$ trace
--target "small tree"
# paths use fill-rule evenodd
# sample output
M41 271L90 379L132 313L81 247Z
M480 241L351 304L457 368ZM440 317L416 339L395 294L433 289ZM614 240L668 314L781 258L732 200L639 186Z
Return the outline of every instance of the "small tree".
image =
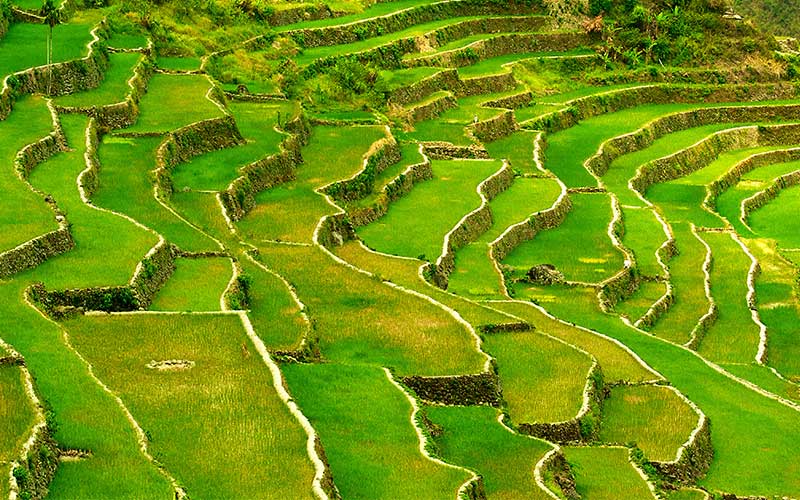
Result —
M52 58L53 36L54 27L61 22L61 12L55 5L53 0L45 0L40 12L40 14L44 21L49 27L48 32L46 48L47 52L48 82L47 93L51 94L52 72Z

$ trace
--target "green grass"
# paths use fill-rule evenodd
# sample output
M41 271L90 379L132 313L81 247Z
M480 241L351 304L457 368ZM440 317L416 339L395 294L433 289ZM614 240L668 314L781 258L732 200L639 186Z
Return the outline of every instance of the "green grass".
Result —
M499 283L500 278L489 256L489 244L502 234L508 227L526 220L532 213L549 208L560 194L561 189L555 180L546 178L516 178L511 186L491 201L491 207L493 215L493 226L478 239L457 252L455 272L450 275L449 289L460 294L485 298L500 298Z
M23 443L27 438L33 425L35 417L32 405L25 391L22 370L18 367L6 366L8 367L0 367L0 444L0 485L0 495L9 496L9 462L18 459Z
M98 106L118 103L124 101L131 91L128 81L133 77L135 67L144 57L138 53L111 53L109 57L110 62L103 81L99 87L86 91L59 97L55 99L56 103L62 106L71 107Z
M464 466L476 471L483 477L487 498L510 500L534 499L538 500L549 498L535 482L532 471L537 463L551 447L543 441L515 434L497 421L497 410L486 407L448 407L432 406L424 408L428 416L435 424L442 426L442 434L434 438L440 454L446 461Z
M623 254L613 246L607 231L613 216L609 197L604 194L571 194L573 208L564 221L557 229L539 232L535 238L517 247L503 262L514 268L516 272L525 273L530 267L542 264L552 264L563 273L567 280L597 283L612 276L623 267ZM565 252L565 248L577 250L574 252Z
M699 417L688 404L670 389L662 386L643 385L645 386L622 386L613 388L609 397L604 402L602 426L599 437L602 442L621 444L636 443L648 459L654 461L670 461L675 460L678 450L687 440L697 425Z
M190 192L175 192L170 199L170 205L182 216L198 227L204 232L223 242L226 246L238 244L238 240L231 233L224 219L221 208L214 193L188 191Z
M541 173L537 168L534 162L534 141L536 134L523 130L487 144L486 148L492 158L499 159L507 159L513 168L524 174Z
M380 75L383 79L389 89L395 89L415 83L425 78L433 75L442 71L442 68L428 67L413 68L394 70L386 70L380 71Z
M95 372L125 401L134 416L149 435L152 453L194 497L201 498L241 496L267 498L311 498L312 466L306 454L306 434L276 394L270 371L247 338L238 316L141 315L114 317L108 316L80 318L66 323L76 348L94 365ZM192 369L161 371L146 367L150 362L164 360L186 360L196 362Z
M414 125L415 130L404 135L409 139L421 142L436 141L440 141L449 142L458 146L469 146L474 142L466 136L465 123L461 120L446 120L441 117L437 119L419 122Z
M711 291L719 310L719 317L706 334L699 347L699 352L705 357L714 361L746 363L754 359L758 350L759 340L759 329L757 324L753 322L747 302L747 277L752 262L729 234L719 233L702 233L701 237L711 246L713 259L711 271Z
M389 287L376 280L334 263L329 256L314 248L279 245L258 245L263 262L271 269L281 274L294 285L301 300L308 308L308 313L315 325L323 357L332 361L351 364L358 363L392 367L401 375L450 375L482 372L485 358L476 350L474 339L465 328L446 312L422 299Z
M198 121L221 116L222 112L215 103L206 97L212 85L205 75L176 75L156 74L149 81L147 94L143 97L140 106L140 114L136 124L124 130L128 132L158 132L162 133L174 130Z
M707 488L745 495L796 495L800 493L800 484L796 461L792 458L796 452L797 412L763 396L715 371L694 353L627 327L614 316L601 314L594 305L594 290L571 289L546 306L550 312L562 318L599 331L624 343L662 374L680 391L699 406L713 423L712 438L715 456L707 476L699 483ZM770 433L753 432L761 428L770 428ZM742 475L741 470L748 470L748 475Z
M167 480L145 458L140 452L136 434L114 399L91 379L84 363L66 347L61 329L24 304L22 292L30 281L21 279L0 284L0 336L15 347L26 359L26 364L36 380L37 392L52 410L56 426L54 437L61 447L91 450L93 456L87 460L60 463L49 489L49 498L105 498L112 490L116 498L173 498L174 494ZM74 275L86 271L80 267L71 269Z
M800 221L795 215L800 204L800 187L795 186L783 190L775 199L758 210L750 214L749 223L755 233L762 237L773 239L777 241L779 247L789 249L800 248Z
M27 273L44 282L47 286L58 289L63 288L120 285L126 284L133 274L137 264L158 241L156 236L136 226L131 222L119 216L90 207L81 201L76 182L78 176L86 167L84 156L85 145L84 130L87 125L86 117L79 115L69 115L60 117L72 151L58 154L36 168L31 176L31 181L34 186L53 197L72 225L71 229L76 245L71 251L50 259L34 270ZM107 265L97 265L98 256L102 256Z
M535 333L525 332L487 335L485 339L485 349L497 359L499 373L503 388L503 396L508 405L508 413L515 424L566 421L575 417L580 411L583 401L583 394L592 361L586 354L550 338Z
M646 484L628 460L629 449L623 448L566 447L564 452L574 474L578 493L584 498L590 498L594 500L616 500L620 498L635 498L640 499L653 498Z
M120 49L126 49L141 48L147 46L147 39L144 35L124 33L113 33L111 37L108 41L108 46Z
M52 119L43 99L36 97L28 97L17 101L14 110L5 121L0 121L0 160L4 167L3 174L0 178L0 188L4 192L0 205L0 222L4 230L0 232L0 252L10 249L42 234L58 228L52 211L40 196L33 192L24 182L19 179L14 171L14 159L19 151L29 144L36 142L50 133L53 127Z
M398 498L453 499L458 489L469 477L466 471L444 467L425 458L419 451L419 442L410 420L412 409L404 394L390 382L382 370L374 367L359 367L335 364L307 365L292 364L283 367L289 389L302 410L318 432L338 488L343 497L355 499Z
M0 75L6 75L30 68L47 64L46 44L48 27L39 24L19 23L13 23L6 34L0 41ZM92 40L91 31L95 25L79 23L81 24L60 24L54 28L52 62L56 63L81 58L88 55L88 43Z
M238 227L245 238L256 243L268 240L275 240L311 243L314 230L322 217L338 211L315 193L316 189L335 181L346 179L357 173L363 168L362 159L374 142L385 136L384 128L376 126L360 127L316 127L309 143L303 150L304 163L298 168L296 180L281 185L256 195L257 205L245 218L238 222ZM336 162L331 162L331 158L337 158Z
M392 204L388 212L384 217L369 225L358 229L358 234L369 246L386 253L411 257L423 256L430 261L435 261L442 252L442 247L445 235L460 221L463 216L480 206L481 202L476 190L478 185L498 170L500 162L462 160L433 161L432 166L434 175L433 179L415 186L411 193ZM422 213L429 215L421 220L418 216Z
M618 344L590 332L552 319L528 303L516 302L492 303L496 308L515 315L531 323L540 331L561 339L588 352L597 359L604 372L604 376L607 383L623 381L634 383L656 379L655 375L644 368L631 354Z
M186 251L209 251L218 250L218 246L208 237L181 219L158 203L148 173L156 167L155 152L161 142L161 138L119 138L106 136L98 148L101 167L99 176L100 187L93 199L97 205L123 213L161 234L171 243Z
M657 251L668 237L652 210L638 209L624 206L621 207L625 231L622 240L624 246L634 252L637 265L642 275L651 277L662 276L664 272L656 256Z
M231 260L223 258L199 258L197 259L177 259L175 272L155 297L150 309L157 311L220 311L220 298L227 287L232 275Z
M501 73L509 71L508 65L528 59L534 59L542 57L557 56L572 56L576 55L593 54L591 50L578 49L574 50L561 52L557 51L510 54L485 59L469 66L462 67L458 68L459 75L463 78L469 78Z
M284 122L291 117L292 105L279 103L248 103L230 102L229 107L236 121L240 131L247 141L245 145L214 151L194 158L175 167L172 173L173 183L179 191L188 188L198 190L220 191L225 189L231 181L239 175L239 168L268 156L279 152L279 144L285 136L275 130L279 117Z
M705 294L704 285L705 280L702 269L706 258L706 249L685 223L672 224L673 233L680 253L672 258L668 263L675 301L666 315L661 318L651 330L654 334L675 342L682 344L690 340L691 333L700 318L707 313L710 304Z
M292 299L288 289L280 279L252 263L249 259L240 260L244 273L251 277L249 316L253 327L268 349L275 350L290 350L297 349L308 326L301 316L299 307Z
M157 67L167 70L188 71L198 70L200 67L201 61L199 57L159 57L157 60Z
M666 293L666 283L655 281L642 281L634 294L622 302L618 303L615 307L617 312L628 317L634 323L645 314L650 308L656 302Z

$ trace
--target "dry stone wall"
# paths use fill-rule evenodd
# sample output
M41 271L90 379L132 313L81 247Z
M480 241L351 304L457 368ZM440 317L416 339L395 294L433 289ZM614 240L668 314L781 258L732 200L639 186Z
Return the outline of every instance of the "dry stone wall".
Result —
M479 121L471 125L469 129L470 133L478 140L484 143L494 141L512 134L518 127L513 110L509 110L487 120Z
M762 153L751 156L736 165L721 177L710 184L708 188L708 196L706 200L706 205L713 211L716 207L716 201L718 196L728 189L736 185L743 176L751 171L764 166L792 162L800 160L800 148L790 148Z
M29 498L35 500L44 499L47 495L49 486L57 470L60 451L49 427L44 427L37 435L23 463L16 467L12 474L16 481L20 498Z
M450 93L433 99L428 102L411 107L408 111L408 115L413 123L434 119L449 109L453 109L458 107L457 101Z
M678 461L666 462L651 461L651 465L659 472L673 481L682 484L693 484L706 475L714 456L714 451L711 439L711 428L709 419L704 417L702 425L693 438L682 451Z
M363 198L373 191L375 177L389 166L398 163L401 159L401 153L400 146L387 129L387 137L378 142L367 155L364 161L364 168L353 178L332 184L326 188L325 192L337 201L350 202Z
M489 155L485 148L476 145L464 146L456 146L447 142L431 141L433 142L423 142L422 145L424 154L431 159L436 160L469 159L489 159Z
M494 373L486 372L481 374L435 377L428 377L416 376L402 377L401 381L408 387L413 390L418 397L426 402L439 404L467 406L482 405L499 406L502 400L499 377Z
M742 218L746 221L749 217L751 213L757 210L776 198L782 190L794 186L800 185L800 170L784 175L780 177L770 186L765 190L759 192L755 195L745 200L742 204Z

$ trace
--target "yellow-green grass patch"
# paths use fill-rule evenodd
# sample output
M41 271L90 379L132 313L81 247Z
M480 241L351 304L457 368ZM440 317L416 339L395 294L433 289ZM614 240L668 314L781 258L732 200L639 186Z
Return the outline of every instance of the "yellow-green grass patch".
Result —
M617 500L621 498L641 499L655 498L648 488L644 480L629 461L629 449L619 447L565 447L563 450L575 477L577 491L584 498L590 498L594 500Z
M663 386L644 385L642 386L619 386L612 389L610 395L604 402L603 415L599 439L604 442L614 444L636 443L650 461L670 461L675 460L679 449L687 440L697 425L699 417L689 405L671 389Z
M220 311L220 300L230 281L233 271L231 260L224 258L182 258L176 260L176 268L175 272L156 295L150 309L156 311Z
M621 315L627 316L630 321L635 322L645 314L667 291L667 286L664 282L644 280L641 281L637 290L629 297L615 306L615 310Z
M283 367L289 389L300 407L318 433L338 488L343 497L355 499L396 498L452 499L461 485L469 479L468 472L435 463L422 455L419 448L419 440L411 422L412 406L401 390L393 385L381 368L335 364L317 364L311 365L291 364Z
M566 421L575 417L581 409L586 380L593 362L586 354L560 342L534 332L489 334L485 338L484 348L496 358L503 389L503 396L508 405L508 413L515 424Z
M445 311L423 299L392 288L376 280L338 264L317 248L276 245L259 245L261 258L266 265L288 279L296 288L301 301L309 308L308 313L314 322L323 357L339 362L369 364L392 367L401 375L451 375L482 372L485 357L478 352L474 339L466 328Z
M310 498L314 470L306 451L306 434L275 392L271 372L246 336L239 317L235 315L145 315L83 317L66 323L75 347L91 362L98 377L120 396L149 437L149 449L192 495L201 498L215 497ZM190 361L185 367L160 369L162 361Z
M425 412L434 424L441 426L441 433L433 438L440 456L448 462L467 467L475 471L483 477L487 498L509 500L543 500L550 497L535 483L533 471L537 462L551 449L550 445L543 441L514 433L498 422L497 410L489 407L453 407L431 406L425 408Z
M205 75L177 75L155 74L148 83L148 91L142 99L140 106L140 114L135 125L125 130L127 132L168 132L201 120L218 117L223 114L219 107L206 96L213 86Z

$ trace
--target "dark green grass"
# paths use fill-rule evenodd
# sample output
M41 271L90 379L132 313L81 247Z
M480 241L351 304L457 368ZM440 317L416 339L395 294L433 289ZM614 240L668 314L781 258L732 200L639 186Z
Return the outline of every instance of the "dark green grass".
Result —
M315 128L309 144L303 150L304 163L298 168L296 180L263 192L256 196L257 205L246 217L236 224L246 239L256 242L268 240L278 240L311 243L314 231L321 217L338 211L314 191L332 182L349 178L363 169L362 159L374 142L385 136L384 128L376 126L358 127L333 127L325 126Z
M664 271L657 259L656 252L667 239L668 237L652 210L637 209L621 206L625 231L622 240L623 244L634 253L637 265L641 274L652 277L664 275Z
M526 131L519 131L499 140L490 142L486 146L487 150L492 158L499 159L507 159L513 168L524 174L541 173L537 168L534 161L534 141L536 134Z
M20 454L23 443L27 438L33 425L35 417L34 411L29 398L25 391L23 374L19 367L11 366L0 367L0 474L0 494L7 497L9 493L9 463L13 460L17 460ZM0 356L6 355L0 349Z
M713 423L712 438L715 456L707 476L699 484L712 490L734 492L738 495L782 495L797 496L800 492L800 476L796 459L796 431L799 416L797 412L763 396L715 371L694 353L627 327L614 316L601 314L595 305L594 290L573 289L560 296L558 301L547 303L548 310L562 318L602 332L624 343L662 374L679 390L702 409ZM769 433L753 432L762 428L772 429ZM744 476L741 470L748 470Z
M644 386L622 386L613 388L609 396L604 403L602 425L599 437L602 442L621 444L636 443L649 460L666 461L675 460L679 448L686 442L698 423L699 417L688 404L670 389L659 386L644 385Z
M205 75L175 75L155 74L148 83L148 92L143 98L140 105L140 114L136 124L124 131L129 132L168 132L198 121L221 116L222 112L217 105L206 97L211 88L211 84Z
M203 258L201 259L177 259L175 272L155 297L150 309L158 311L220 311L220 299L230 280L233 271L230 259L218 258Z
M639 499L654 498L644 481L628 461L629 450L624 448L573 447L565 447L564 452L574 474L578 493L584 498L590 498L594 500L617 500L621 498L635 498Z
M446 120L440 117L439 119L422 121L415 124L415 130L406 134L409 139L422 142L431 141L440 141L449 142L458 146L469 146L474 142L466 136L465 123L461 120Z
M138 53L111 53L110 58L110 64L105 74L105 78L99 87L88 91L68 95L56 98L55 102L62 106L71 107L95 106L112 104L124 101L131 89L127 82L132 78L136 66L144 56Z
M654 334L675 342L683 344L689 340L692 331L701 317L707 313L709 305L704 289L703 265L706 257L706 249L702 244L692 233L690 227L684 223L672 225L674 236L680 253L668 262L675 301L666 315L661 318L651 330Z
M280 245L259 245L261 258L268 267L278 272L294 285L301 300L308 308L308 313L316 327L314 333L320 340L320 349L325 359L341 363L353 363L392 367L401 375L451 375L483 371L485 358L477 351L474 337L447 312L421 298L396 290L376 280L337 264L321 251L315 248Z
M247 103L231 102L229 107L236 121L240 131L247 141L245 145L214 151L194 158L188 162L178 165L172 172L173 182L177 189L213 190L218 191L224 190L232 180L239 176L239 168L268 156L279 152L279 144L285 136L275 130L279 117L284 122L290 118L294 107L290 104L272 103Z
M699 352L709 359L719 362L727 362L748 363L754 359L758 350L759 340L759 327L753 322L747 300L747 278L751 262L740 246L726 233L704 233L700 235L712 249L713 260L711 272L711 291L719 310L719 317L706 334L699 347Z
M124 33L114 33L108 41L108 46L116 48L123 49L144 48L147 44L147 38L143 35Z
M57 229L57 224L52 211L40 196L33 192L24 182L19 179L14 171L14 160L19 150L27 145L35 142L49 134L53 127L52 119L43 99L36 97L28 97L17 101L14 110L5 121L0 121L0 160L3 166L0 184L3 194L0 204L0 223L4 229L0 233L0 252L7 250L49 231Z
M292 299L288 289L280 279L252 263L249 259L242 259L240 263L245 273L252 278L250 293L249 316L255 330L268 349L275 350L292 350L298 348L304 333L309 327L301 316L299 307Z
M84 317L65 323L76 347L94 366L95 372L125 401L133 415L150 436L149 445L154 455L194 497L312 498L311 485L314 471L306 452L306 434L275 392L270 371L249 341L238 316L139 315ZM196 363L188 370L161 371L148 368L149 362L184 359Z
M184 250L197 252L219 250L214 241L170 212L156 201L154 190L149 178L149 173L156 165L155 152L161 142L161 138L116 138L107 136L99 147L100 169L100 187L93 197L97 205L123 213L161 234L169 241Z
M417 185L408 195L392 204L388 212L384 217L369 225L358 229L358 234L369 246L386 253L411 257L423 256L430 261L435 261L442 252L442 247L445 235L458 223L463 216L480 206L481 202L476 189L479 184L499 169L499 162L460 160L433 162L434 179ZM419 214L428 214L420 219Z
M138 227L124 218L88 206L81 201L76 181L79 175L86 167L84 156L84 130L87 125L87 118L81 115L65 115L60 118L72 151L58 154L36 168L31 176L31 183L42 191L51 194L72 225L71 229L76 245L71 251L50 259L34 270L27 273L45 282L47 286L58 289L76 287L122 285L127 283L133 274L137 264L158 241L156 236ZM102 256L104 264L98 265L98 256Z
M543 441L516 434L505 428L497 420L497 410L486 407L449 407L431 406L424 408L428 416L435 424L442 426L442 434L434 438L440 454L444 460L470 468L483 476L487 498L509 500L537 500L549 498L536 484L532 472L537 462L552 448Z
M357 499L398 498L452 499L459 488L469 477L466 471L445 467L427 459L419 452L419 441L410 420L412 409L404 394L390 382L380 368L333 364L307 365L292 364L283 367L289 389L299 405L319 434L339 490L345 498Z
M556 229L541 232L533 239L522 244L505 259L504 263L514 268L518 272L525 273L530 267L542 264L551 264L564 273L566 280L589 282L600 282L618 272L623 266L623 254L613 246L607 231L613 216L609 197L604 194L571 194L573 208L562 224ZM575 251L564 251L569 248Z
M26 364L35 377L38 394L52 409L56 425L55 439L61 447L91 450L92 457L86 460L60 463L49 489L49 498L103 498L113 491L116 498L160 498L165 500L173 498L174 493L166 479L141 454L135 433L116 401L91 379L84 363L66 347L61 329L24 304L22 294L29 281L18 280L0 285L0 336L12 344L26 359ZM74 275L86 272L82 267L71 268Z
M46 45L48 26L25 23L12 23L5 37L0 40L0 75L8 75L29 68L47 64ZM60 24L54 28L52 61L56 63L88 56L88 43L92 40L91 33L94 24Z
M159 57L157 60L157 67L168 70L189 71L198 70L200 67L201 61L199 57Z
M508 404L508 413L515 424L542 422L558 422L570 420L578 414L583 402L583 393L592 361L587 355L558 341L535 333L525 332L487 335L485 339L485 349L497 359L499 374L502 382L504 399Z

